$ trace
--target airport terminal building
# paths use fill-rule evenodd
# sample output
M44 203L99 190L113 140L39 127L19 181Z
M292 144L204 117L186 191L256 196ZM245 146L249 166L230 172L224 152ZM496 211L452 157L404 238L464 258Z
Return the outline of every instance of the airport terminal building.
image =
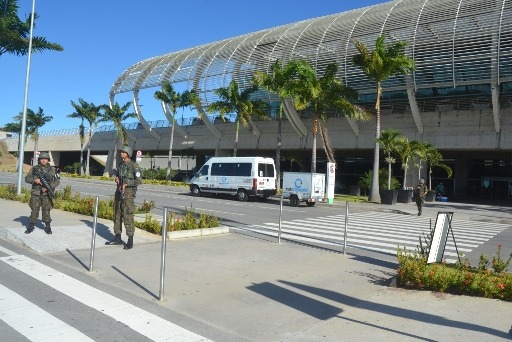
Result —
M443 155L446 162L455 172L449 180L441 170L434 170L434 184L443 181L450 196L490 197L504 199L512 198L512 0L398 0L272 28L146 59L127 68L115 81L110 91L111 102L119 93L132 93L139 124L130 131L130 142L138 149L166 155L169 146L171 113L164 107L161 121L146 121L138 96L144 92L154 93L166 79L175 85L199 92L202 105L197 109L199 121L177 120L173 148L174 154L191 147L197 155L197 163L212 155L231 155L233 148L235 124L216 121L204 111L205 106L217 100L214 90L226 86L235 79L242 88L249 87L255 71L268 71L274 61L306 60L322 75L327 65L335 61L339 66L339 80L360 92L358 104L373 112L377 88L351 60L357 52L352 40L358 40L372 49L378 36L384 33L387 43L402 40L409 42L405 52L414 60L416 68L411 75L392 77L383 83L382 110L382 129L395 128L412 140L431 142ZM346 119L343 114L333 112L326 121L338 164L337 177L347 189L371 168L375 133L375 120L360 122ZM289 101L285 107L286 119L283 123L282 152L283 156L282 171L287 171L286 156L300 156L307 171L310 164L312 141L312 112L306 111L296 112ZM259 90L258 97L270 102L272 120L256 121L256 130L241 129L237 155L252 155L275 156L277 125L275 118L279 103L275 96ZM109 140L113 132L95 132L91 147L94 153L107 153L104 142ZM318 172L324 171L323 152L318 143ZM402 173L398 164L393 174L400 180ZM409 177L407 186L412 186L417 177ZM51 140L58 136L45 136L52 151Z

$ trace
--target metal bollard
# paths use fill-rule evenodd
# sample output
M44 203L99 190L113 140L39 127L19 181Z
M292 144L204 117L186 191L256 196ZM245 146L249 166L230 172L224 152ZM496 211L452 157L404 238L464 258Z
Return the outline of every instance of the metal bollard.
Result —
M91 242L90 259L89 268L89 272L93 272L94 253L95 247L96 230L97 222L98 211L99 201L99 196L96 196L95 203L94 215Z
M280 245L281 241L281 230L282 218L283 200L283 193L282 193L280 201L280 208L279 221L278 238L278 242Z
M161 258L160 281L160 285L159 300L163 302L164 296L164 288L165 266L166 245L167 231L167 226L168 208L164 208L162 227L162 237L161 254Z
M343 254L345 254L347 244L347 240L348 222L348 216L349 202L346 202L345 220L345 224L344 239Z

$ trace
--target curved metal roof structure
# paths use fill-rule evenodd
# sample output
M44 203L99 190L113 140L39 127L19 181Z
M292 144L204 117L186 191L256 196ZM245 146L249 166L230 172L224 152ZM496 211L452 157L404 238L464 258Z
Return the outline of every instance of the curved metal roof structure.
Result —
M492 103L495 116L495 129L499 132L499 83L512 82L512 0L397 0L360 9L302 21L223 40L147 59L133 65L121 74L110 89L111 101L117 93L134 92L135 107L142 123L146 124L137 105L137 94L139 89L159 87L165 79L172 83L187 82L188 88L198 91L204 105L217 100L213 91L220 87L226 87L233 78L243 87L250 83L254 70L267 71L276 58L285 63L290 60L301 59L309 61L321 75L327 63L336 62L340 66L339 77L347 85L359 91L360 95L375 93L375 86L352 62L352 56L357 52L351 40L356 39L372 47L377 36L385 34L388 41L405 40L409 42L406 53L416 62L416 69L412 75L392 77L383 83L383 90L387 92L400 91L404 93L418 129L422 133L422 125L417 104L417 93L422 89L488 84L492 89ZM260 96L273 100L262 92ZM301 127L295 127L298 133Z

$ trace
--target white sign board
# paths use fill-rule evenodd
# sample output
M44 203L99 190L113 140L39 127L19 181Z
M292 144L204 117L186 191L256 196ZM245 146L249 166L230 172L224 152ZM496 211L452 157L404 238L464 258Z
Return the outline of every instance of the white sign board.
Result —
M450 227L453 214L452 212L438 212L435 225L430 248L427 260L427 263L438 263L442 262L442 260L446 244L448 233Z

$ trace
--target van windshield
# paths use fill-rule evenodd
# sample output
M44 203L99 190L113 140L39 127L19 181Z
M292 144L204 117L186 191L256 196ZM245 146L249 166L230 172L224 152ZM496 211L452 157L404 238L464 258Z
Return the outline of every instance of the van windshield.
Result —
M273 177L275 176L275 172L273 164L267 164L259 163L258 166L258 176L261 177Z
M202 175L208 175L209 171L209 165L203 165L199 171L199 174Z

